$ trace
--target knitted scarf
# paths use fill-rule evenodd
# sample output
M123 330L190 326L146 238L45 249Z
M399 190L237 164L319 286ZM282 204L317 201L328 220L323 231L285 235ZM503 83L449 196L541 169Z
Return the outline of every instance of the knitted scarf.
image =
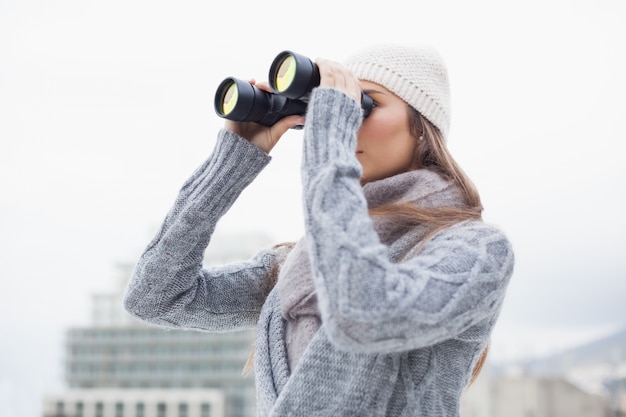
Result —
M276 285L280 301L281 314L286 321L285 342L289 366L292 371L321 324L321 320L317 302L317 296L311 272L311 264L308 252L308 245L306 236L295 244L281 266ZM399 174L385 179L365 184L363 190L369 209L389 204L411 203L423 208L456 207L464 207L463 198L457 187L433 171L421 169ZM413 250L429 231L428 226L418 226L410 229L398 227L397 223L383 217L377 216L372 218L374 228L383 244L387 245L391 261L398 262L407 259L414 255Z

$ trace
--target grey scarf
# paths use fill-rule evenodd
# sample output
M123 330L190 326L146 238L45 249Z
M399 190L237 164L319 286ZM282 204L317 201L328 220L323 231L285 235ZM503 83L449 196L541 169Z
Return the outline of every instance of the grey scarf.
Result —
M308 245L306 236L294 246L281 267L276 285L279 296L282 316L287 321L285 341L290 371L294 369L297 363L320 326L321 320L317 302L317 297L311 273L311 265L307 249ZM401 174L366 184L363 189L369 210L387 204L411 203L424 208L449 207L464 207L462 196L456 187L433 171L422 169ZM420 226L411 228L399 227L397 223L376 215L372 221L382 243L388 246L390 259L399 262L412 256L411 250L422 240L428 231L426 227Z

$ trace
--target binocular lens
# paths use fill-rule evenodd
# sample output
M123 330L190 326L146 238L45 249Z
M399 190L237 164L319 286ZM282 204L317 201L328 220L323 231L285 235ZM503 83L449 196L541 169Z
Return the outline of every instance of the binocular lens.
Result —
M249 82L230 77L222 81L215 95L214 107L216 112L219 116L233 121L256 122L266 126L271 126L283 117L290 115L305 115L307 105L303 102L290 99L282 95L270 93L259 88Z
M225 89L220 101L220 105L219 107L222 115L226 116L230 114L236 106L238 101L239 96L239 92L236 83L233 82Z
M268 80L272 89L275 93L283 95L291 99L297 99L306 101L308 95L313 88L318 85L320 80L317 66L308 58L290 51L286 50L276 56L270 67Z
M274 84L278 93L282 93L290 87L293 82L296 72L296 67L297 65L294 56L290 54L291 55L286 55L278 65L274 82Z

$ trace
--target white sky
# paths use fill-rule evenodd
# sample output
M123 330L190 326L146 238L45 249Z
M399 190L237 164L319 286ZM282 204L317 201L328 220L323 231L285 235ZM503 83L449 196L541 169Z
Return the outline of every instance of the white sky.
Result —
M134 262L170 206L180 185L211 151L217 129L223 124L211 107L216 86L227 76L264 80L273 57L284 48L339 61L358 47L378 42L427 43L439 48L449 67L452 87L452 126L449 144L455 156L478 185L486 207L485 218L506 230L516 249L517 267L493 342L493 360L535 355L567 347L626 324L625 219L624 116L626 112L626 4L622 0L441 1L413 3L397 0L354 2L231 1L227 6L208 1L82 0L0 0L0 313L0 415L7 417L37 416L39 395L60 385L63 329L88 322L90 294L113 289L116 262ZM274 151L272 163L234 206L217 229L222 233L248 231L268 234L276 241L297 239L302 232L299 182L300 132L290 132Z

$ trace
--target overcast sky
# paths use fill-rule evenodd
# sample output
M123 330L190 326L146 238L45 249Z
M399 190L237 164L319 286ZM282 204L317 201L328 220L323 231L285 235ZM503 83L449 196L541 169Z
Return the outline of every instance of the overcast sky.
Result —
M67 327L88 324L91 294L115 289L117 262L134 262L159 224L185 179L211 153L221 121L211 107L216 86L227 76L265 80L273 57L284 49L340 61L356 48L373 43L426 43L438 48L449 66L452 90L452 124L449 148L481 190L487 221L497 224L509 235L516 249L517 265L500 321L493 336L492 360L499 361L560 350L626 325L625 201L626 5L622 0L436 1L413 3L397 0L348 4L328 0L294 3L290 1L229 1L227 7L210 1L87 0L0 0L0 327L0 414L4 417L35 417L41 394L62 386L62 334ZM218 233L262 233L274 241L295 240L302 234L299 176L301 132L289 132L274 150L272 163L240 198L218 227Z

